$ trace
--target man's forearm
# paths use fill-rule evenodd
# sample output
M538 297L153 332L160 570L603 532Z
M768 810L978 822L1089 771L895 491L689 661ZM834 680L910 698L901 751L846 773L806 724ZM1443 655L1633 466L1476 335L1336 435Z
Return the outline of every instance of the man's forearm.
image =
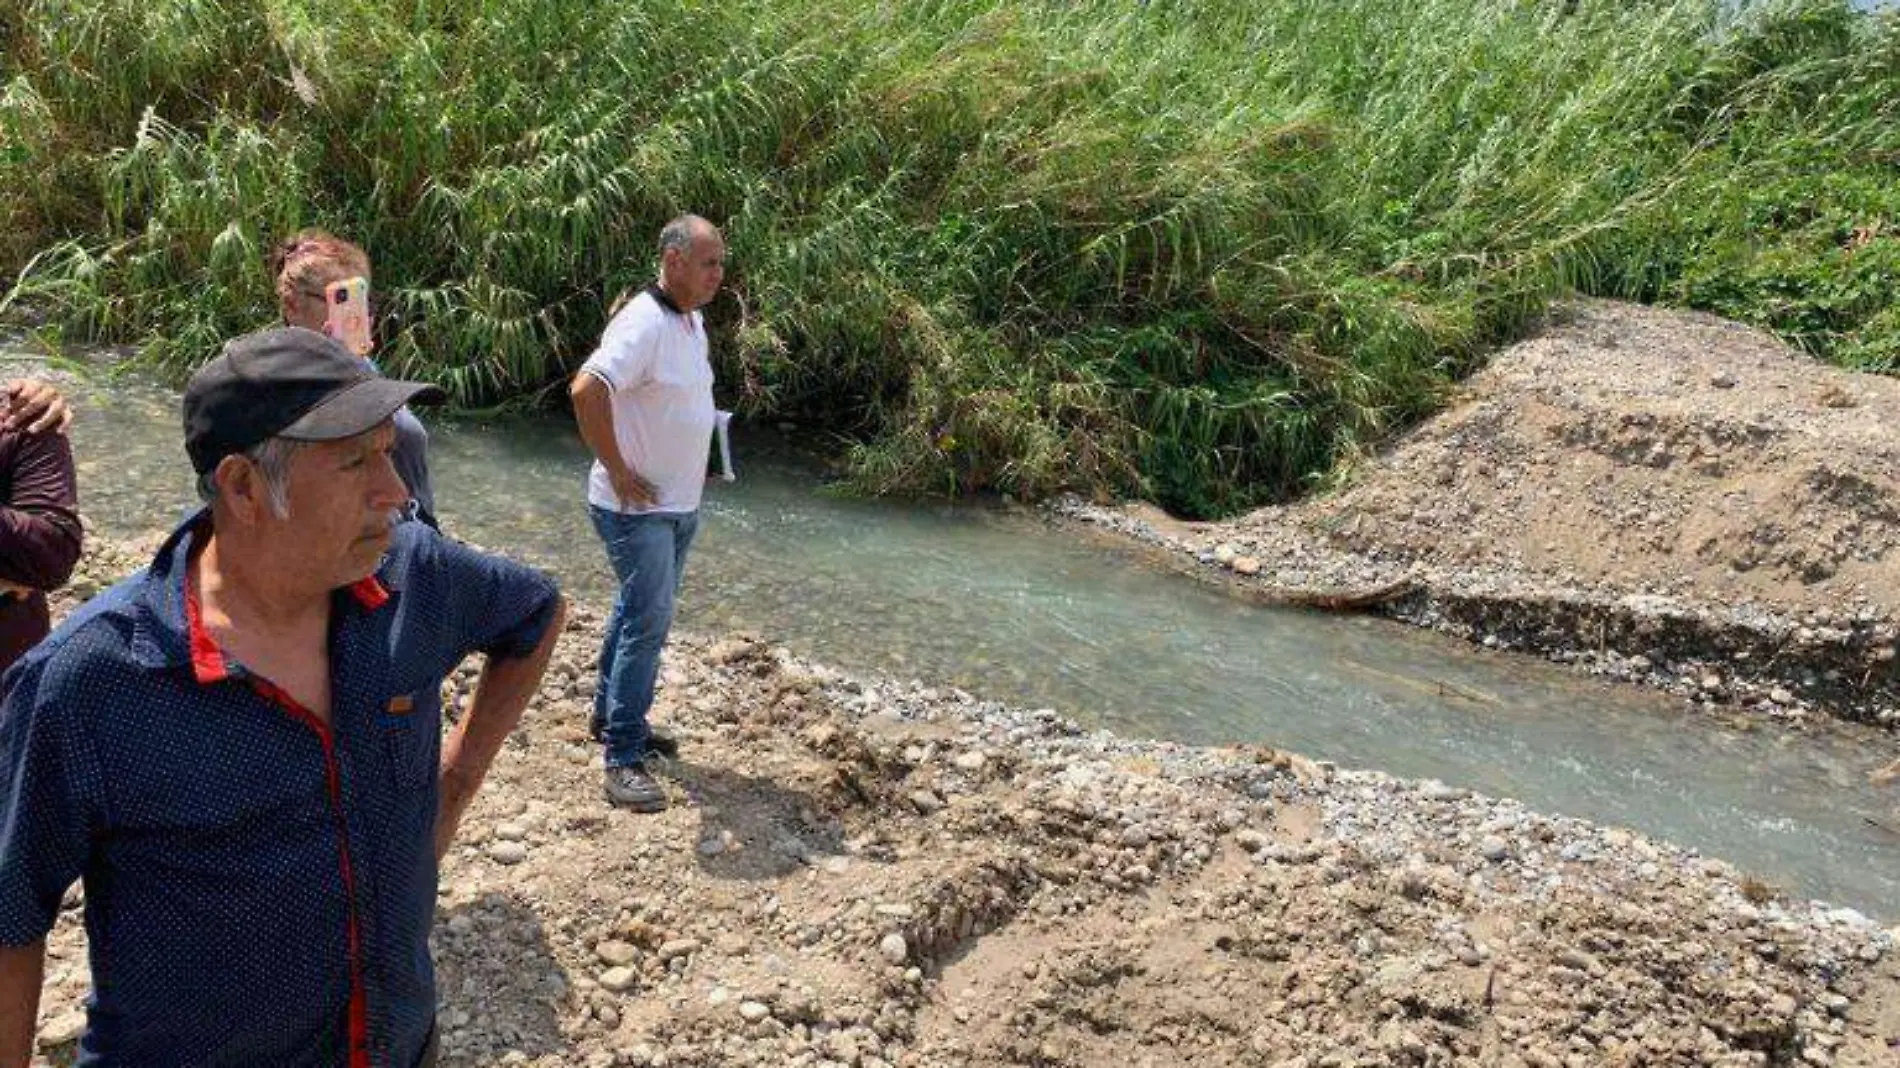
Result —
M29 588L50 591L64 585L71 575L81 554L81 532L75 519L72 526L0 504L0 579Z
M628 466L620 451L614 429L610 395L607 384L587 372L581 372L577 377L571 396L577 424L583 441L596 458L612 473L628 471Z
M25 947L0 947L0 1068L27 1068L34 1048L35 1028L43 975L45 944L43 940Z
M539 685L562 630L566 611L565 601L558 598L540 643L527 656L507 659L490 658L483 668L467 711L444 743L441 767L441 797L438 815L437 855L444 853L464 810L472 800L509 734L514 730Z

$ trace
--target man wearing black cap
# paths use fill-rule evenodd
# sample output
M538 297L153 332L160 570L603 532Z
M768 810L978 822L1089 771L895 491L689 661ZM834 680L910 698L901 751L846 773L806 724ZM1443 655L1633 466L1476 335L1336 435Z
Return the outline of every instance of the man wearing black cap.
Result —
M381 378L331 338L294 327L239 338L191 379L183 401L186 448L209 506L171 536L149 567L87 604L15 668L0 716L0 948L0 1015L0 1068L28 1064L47 932L73 879L83 877L94 987L78 1065L404 1068L432 1062L435 989L427 942L435 902L437 862L494 757L537 686L560 629L564 605L550 582L528 569L448 542L424 525L392 522L408 494L391 463L392 415L403 403L440 398L432 387ZM489 657L472 704L446 739L439 734L440 682L468 653Z

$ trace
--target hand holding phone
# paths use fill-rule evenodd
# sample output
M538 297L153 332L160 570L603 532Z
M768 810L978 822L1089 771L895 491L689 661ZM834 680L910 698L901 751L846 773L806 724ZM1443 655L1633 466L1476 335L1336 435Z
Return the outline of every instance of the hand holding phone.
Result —
M324 332L337 340L354 353L366 357L373 349L368 306L368 281L360 276L340 280L325 287L326 315Z

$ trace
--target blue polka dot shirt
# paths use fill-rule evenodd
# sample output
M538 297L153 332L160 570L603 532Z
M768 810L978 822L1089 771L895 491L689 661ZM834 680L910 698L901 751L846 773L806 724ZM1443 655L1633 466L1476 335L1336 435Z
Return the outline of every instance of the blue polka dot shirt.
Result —
M331 628L332 710L328 728L281 691L226 657L200 627L186 579L193 544L209 529L202 512L174 533L148 568L91 601L11 670L0 716L0 945L30 945L50 932L65 888L83 878L93 986L78 1062L84 1068L303 1068L412 1068L433 1025L436 990L427 942L438 887L432 835L438 800L440 682L471 652L512 658L529 654L545 633L558 599L552 582L530 569L450 542L423 524L402 524L375 576L335 594Z

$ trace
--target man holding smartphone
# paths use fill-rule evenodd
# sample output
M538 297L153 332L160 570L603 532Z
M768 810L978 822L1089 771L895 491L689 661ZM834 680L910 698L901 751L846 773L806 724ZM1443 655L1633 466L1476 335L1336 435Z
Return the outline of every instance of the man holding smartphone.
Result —
M703 218L686 214L667 224L660 235L660 277L612 316L598 347L574 378L571 394L581 435L595 457L587 490L590 514L620 586L604 637L592 727L604 747L604 792L610 804L641 812L663 812L668 798L644 764L650 751L672 756L673 742L651 732L648 722L661 658L689 548L695 534L716 416L709 350L700 308L714 297L723 279L726 246L720 232Z
M369 306L371 264L364 249L327 231L308 228L274 247L267 265L277 290L283 324L311 329L335 338L348 350L367 361L374 347ZM439 529L428 460L429 434L416 416L405 406L395 414L396 445L393 461L411 496L405 507L405 518L417 519Z

